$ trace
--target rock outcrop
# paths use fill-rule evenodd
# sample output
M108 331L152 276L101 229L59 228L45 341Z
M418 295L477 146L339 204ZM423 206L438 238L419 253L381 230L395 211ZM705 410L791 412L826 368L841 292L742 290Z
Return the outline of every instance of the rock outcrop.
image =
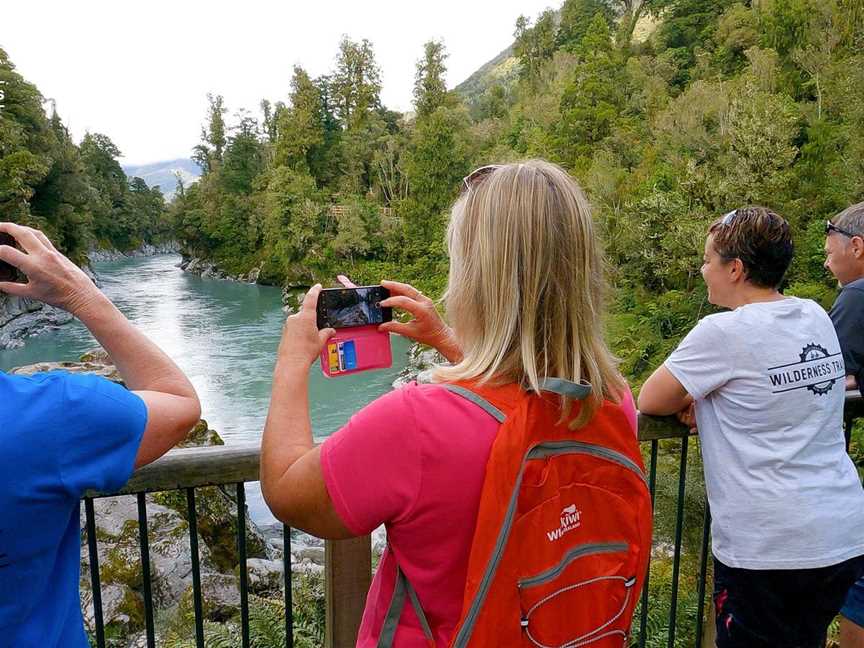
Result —
M206 278L211 278L228 280L246 283L257 283L261 272L261 267L252 268L248 273L237 275L233 275L222 270L215 262L202 259L195 257L188 257L184 256L180 263L176 265L182 270L189 273Z
M69 323L73 318L70 314L62 310L38 301L0 294L0 350L22 347L26 338L33 336Z
M91 263L107 261L113 261L125 258L134 257L142 257L159 255L164 254L177 254L179 250L179 243L174 241L170 241L154 245L146 243L133 250L123 252L115 249L102 249L94 248L88 252L88 257Z

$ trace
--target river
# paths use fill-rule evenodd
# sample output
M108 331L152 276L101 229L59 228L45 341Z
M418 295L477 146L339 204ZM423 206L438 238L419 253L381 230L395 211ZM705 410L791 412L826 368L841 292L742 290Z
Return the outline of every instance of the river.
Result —
M96 263L93 268L105 293L123 313L174 359L194 384L202 403L202 415L227 443L259 441L269 402L275 356L285 315L282 309L280 289L199 277L182 272L177 266L180 256L164 255ZM313 433L319 441L340 428L357 409L390 390L393 381L406 364L409 342L393 335L393 367L334 379L324 377L317 362L310 368L310 407ZM81 353L97 345L87 330L78 321L28 340L23 348L0 351L0 371L40 361L77 360ZM255 483L247 486L250 515L256 522L267 524L273 522Z

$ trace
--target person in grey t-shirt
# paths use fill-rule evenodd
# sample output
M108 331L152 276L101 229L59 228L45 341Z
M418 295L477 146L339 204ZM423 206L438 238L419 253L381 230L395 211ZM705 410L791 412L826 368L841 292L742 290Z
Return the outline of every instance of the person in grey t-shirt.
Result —
M840 609L852 584L864 573L864 493L855 467L845 450L842 422L846 375L838 338L826 311L811 300L783 296L779 289L794 253L789 225L781 216L763 207L747 207L730 212L709 227L701 273L708 289L708 301L729 310L704 317L642 387L637 405L644 414L674 414L694 404L710 510L718 648L791 646L813 648L823 645L828 626Z
M836 330L843 355L847 377L847 388L864 389L864 201L851 206L826 223L825 266L839 282L842 288L829 314ZM844 606L841 610L840 643L841 648L864 648L864 579L860 579L849 591ZM846 439L848 445L850 430L847 424Z

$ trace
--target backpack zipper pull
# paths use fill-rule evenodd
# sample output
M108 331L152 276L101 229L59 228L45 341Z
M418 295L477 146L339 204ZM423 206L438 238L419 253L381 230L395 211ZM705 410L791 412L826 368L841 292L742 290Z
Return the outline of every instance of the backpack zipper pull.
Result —
M520 621L520 624L523 629L528 627L529 623L529 621L527 617L522 617Z

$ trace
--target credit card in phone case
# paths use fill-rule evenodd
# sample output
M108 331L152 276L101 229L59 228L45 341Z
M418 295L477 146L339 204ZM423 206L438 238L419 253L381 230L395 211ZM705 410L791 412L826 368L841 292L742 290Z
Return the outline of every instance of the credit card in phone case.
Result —
M328 366L331 373L338 373L340 369L338 348L338 344L332 342L328 344Z
M345 371L353 370L357 368L357 359L355 343L353 340L348 340L340 343L342 350L342 369Z

